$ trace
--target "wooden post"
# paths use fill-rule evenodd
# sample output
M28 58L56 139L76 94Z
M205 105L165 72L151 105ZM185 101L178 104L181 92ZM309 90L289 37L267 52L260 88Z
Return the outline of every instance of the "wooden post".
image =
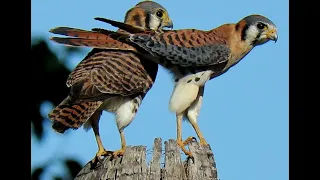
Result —
M162 145L161 138L156 138L154 142L153 154L148 166L146 159L146 146L128 146L123 157L115 158L107 157L93 169L92 168L90 163L86 164L76 177L75 180L218 180L216 166L210 146L201 146L196 142L189 143L189 148L193 155L193 159L188 158L184 161L181 160L180 148L177 146L176 141L171 139L165 142L164 162L161 162L162 152Z

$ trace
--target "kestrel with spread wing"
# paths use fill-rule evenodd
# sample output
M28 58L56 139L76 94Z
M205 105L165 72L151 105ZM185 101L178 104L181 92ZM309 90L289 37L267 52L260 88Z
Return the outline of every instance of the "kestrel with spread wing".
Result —
M92 128L94 132L98 146L98 151L92 162L96 162L100 156L105 156L111 153L115 156L125 153L126 143L123 131L133 120L143 99L152 86L156 78L159 65L151 61L146 60L141 56L129 51L124 51L120 48L129 49L135 49L127 44L117 43L108 48L93 49L76 67L69 76L66 83L70 90L69 96L50 112L48 116L53 122L52 128L59 133L63 133L69 129L79 129L83 124L86 129ZM173 24L166 9L159 4L151 1L142 1L135 6L126 13L124 22L141 31L148 29L159 32L165 27L172 28ZM67 27L60 27L50 30L51 33L70 36L78 38L57 37L51 39L64 45L96 47L105 41L112 42L112 39L105 35L100 33ZM121 149L113 152L105 150L99 134L99 121L103 110L114 113L116 117L116 123L120 134L121 142ZM122 29L117 32L126 33Z
M182 119L185 118L190 122L200 140L200 145L208 145L198 126L197 120L201 106L204 93L204 88L207 81L224 73L241 60L255 47L263 44L271 40L276 42L278 38L276 25L269 19L261 15L250 15L235 23L224 24L218 27L208 31L204 31L195 29L186 29L166 31L161 33L155 33L154 31L136 32L130 31L130 26L123 23L108 19L96 18L98 20L103 21L121 29L127 30L131 34L123 34L120 32L113 32L108 30L95 28L91 30L109 35L109 37L136 48L135 52L152 61L161 65L172 73L174 77L175 85L170 101L170 110L176 113L177 129L177 142L186 155L193 156L190 152L186 150L184 146L193 138L190 136L186 141L182 141L182 134L181 127ZM106 43L102 46L107 47L113 43Z

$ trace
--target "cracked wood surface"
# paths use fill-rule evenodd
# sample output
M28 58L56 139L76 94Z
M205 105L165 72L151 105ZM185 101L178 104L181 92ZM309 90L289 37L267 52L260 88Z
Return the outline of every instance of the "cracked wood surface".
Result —
M177 145L175 140L170 139L170 140L164 142L165 147L163 155L162 150L162 142L161 138L155 138L151 160L147 165L147 152L145 146L128 146L123 157L113 158L110 156L102 160L102 164L99 163L93 170L91 164L87 163L74 179L77 180L218 180L217 175L217 171L213 153L212 152L210 146L201 146L196 142L191 142L189 145L189 150L193 153L193 158L186 158L183 162L181 156L180 149ZM164 155L164 160L162 163L161 159Z

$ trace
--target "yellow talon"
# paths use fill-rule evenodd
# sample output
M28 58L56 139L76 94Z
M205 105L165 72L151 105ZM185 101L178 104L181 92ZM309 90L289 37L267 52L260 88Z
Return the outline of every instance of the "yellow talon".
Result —
M182 140L178 140L176 141L179 146L181 149L185 154L186 155L190 157L193 157L192 153L190 151L186 150L184 143L185 142L180 141Z
M190 136L183 142L184 146L185 146L194 140L196 140L196 138L192 136Z
M99 149L95 156L91 161L92 164L96 164L98 160L101 164L102 163L100 157L103 156L104 156L104 157L109 155L112 154L112 151L107 151L104 149Z
M125 148L126 147L122 148L119 150L113 152L113 156L115 157L119 156L123 156L125 152Z

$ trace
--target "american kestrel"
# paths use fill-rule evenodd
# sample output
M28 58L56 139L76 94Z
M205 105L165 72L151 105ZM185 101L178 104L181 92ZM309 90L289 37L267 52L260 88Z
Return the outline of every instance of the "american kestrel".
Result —
M186 150L184 146L193 138L190 136L186 141L182 141L181 123L184 117L191 123L202 145L208 145L197 124L197 119L201 107L205 84L209 80L224 73L242 59L256 46L261 45L271 40L276 42L278 38L276 25L269 19L261 15L250 15L233 24L225 24L211 30L207 31L192 29L186 29L166 31L161 33L156 33L152 31L138 32L130 32L130 28L128 28L122 23L107 19L95 18L128 31L130 34L117 33L107 30L95 28L93 30L107 35L113 38L113 41L117 40L137 48L135 52L142 55L147 59L159 64L171 71L174 77L175 86L170 99L170 110L176 113L177 127L177 143L186 155L192 156L190 152ZM110 43L106 43L102 46L108 47Z
M92 162L96 162L100 156L105 156L111 153L115 156L121 155L125 152L126 146L125 136L123 131L133 120L143 99L152 86L156 78L159 65L145 59L133 52L118 50L120 48L134 48L125 44L118 44L107 49L93 49L76 67L69 76L66 83L70 90L69 96L50 112L48 116L53 122L52 128L59 133L63 133L69 129L77 129L84 124L84 128L88 129L92 126L98 146L98 151ZM124 22L131 25L137 29L144 30L148 29L161 32L161 29L165 27L172 28L173 24L166 9L156 2L148 1L142 1L132 8L126 13ZM53 38L56 42L68 45L95 47L95 43L103 42L108 37L104 34L66 27L58 27L49 31L53 33L71 36L79 38L69 38L57 37ZM120 134L121 142L121 149L113 152L105 150L99 135L99 121L103 110L114 113L116 117L116 123ZM126 33L122 29L117 32Z

